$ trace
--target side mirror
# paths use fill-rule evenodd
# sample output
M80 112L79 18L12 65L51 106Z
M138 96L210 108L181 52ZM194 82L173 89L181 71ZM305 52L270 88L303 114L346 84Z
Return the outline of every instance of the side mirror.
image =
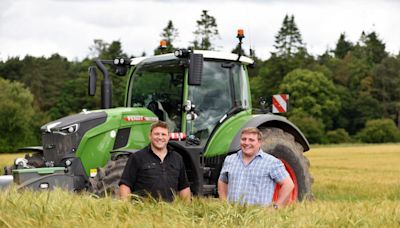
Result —
M201 81L203 68L203 56L204 55L200 54L191 53L189 56L189 77L188 84L191 85L201 85Z
M89 75L88 88L88 95L93 96L95 95L96 91L96 84L97 78L96 67L92 66L90 66L88 70Z

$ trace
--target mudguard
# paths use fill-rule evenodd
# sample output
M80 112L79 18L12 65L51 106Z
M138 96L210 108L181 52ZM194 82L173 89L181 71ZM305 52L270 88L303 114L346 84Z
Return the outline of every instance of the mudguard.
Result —
M18 151L29 151L43 153L43 146L30 146L28 147L23 147L18 149Z
M213 157L226 154L231 152L233 152L229 149L232 141L241 129L243 125L244 125L252 119L252 116L249 110L245 110L223 121L213 132L206 146L205 150L203 154L206 157Z
M268 127L274 127L279 128L289 133L294 136L295 140L303 146L305 152L310 149L309 142L301 131L292 123L284 117L268 113L269 114L256 115L243 125L241 129L237 133L232 142L230 146L229 151L238 151L240 148L240 134L242 129L249 127L261 127L259 126Z

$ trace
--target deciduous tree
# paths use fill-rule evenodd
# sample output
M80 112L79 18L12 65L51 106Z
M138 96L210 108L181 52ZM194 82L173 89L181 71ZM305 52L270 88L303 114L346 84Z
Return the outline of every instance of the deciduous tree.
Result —
M34 118L35 110L33 106L33 96L28 89L24 88L23 84L6 80L0 77L0 152L14 152L20 147L34 143L35 143L35 139L33 126L34 126L33 122Z
M323 120L324 125L329 129L331 128L332 124L331 116L339 112L340 104L339 97L336 92L336 89L332 81L320 72L314 72L309 70L297 69L285 76L280 86L280 92L290 94L290 103L292 108L288 116L309 116L314 118Z

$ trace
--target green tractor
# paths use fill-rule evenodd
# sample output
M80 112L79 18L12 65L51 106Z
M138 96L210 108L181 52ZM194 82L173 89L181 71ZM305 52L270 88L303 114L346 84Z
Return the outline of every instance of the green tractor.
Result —
M194 195L217 195L216 183L225 157L240 150L240 130L246 127L257 127L264 133L262 150L282 160L295 184L295 188L291 196L291 200L300 200L310 197L312 180L309 171L309 162L303 153L309 150L309 143L300 130L285 118L271 113L255 114L252 109L247 67L253 64L253 60L247 57L234 54L209 51L179 49L173 53L149 57L142 57L130 59L100 60L95 61L97 67L89 67L89 94L94 95L98 69L102 74L101 91L102 109L90 111L84 110L80 113L53 121L41 127L42 135L42 146L22 148L34 152L16 160L14 165L5 168L6 176L0 178L4 182L14 182L19 188L50 189L57 187L75 191L87 190L99 195L114 193L118 190L118 183L126 162L129 155L145 147L149 142L148 136L150 127L153 121L162 120L169 124L171 135L169 145L175 149L184 159L191 190ZM124 108L111 108L111 82L105 65L112 65L118 75L128 75Z

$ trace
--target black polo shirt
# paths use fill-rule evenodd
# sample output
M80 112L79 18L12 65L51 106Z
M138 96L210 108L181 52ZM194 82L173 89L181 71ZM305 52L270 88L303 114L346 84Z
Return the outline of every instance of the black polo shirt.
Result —
M166 201L173 201L173 192L177 192L189 186L184 164L181 155L169 148L163 162L161 160L151 149L150 145L145 148L135 153L130 155L120 180L119 185L123 184L129 186L132 192L141 196L145 196L148 194L155 198L161 198Z

